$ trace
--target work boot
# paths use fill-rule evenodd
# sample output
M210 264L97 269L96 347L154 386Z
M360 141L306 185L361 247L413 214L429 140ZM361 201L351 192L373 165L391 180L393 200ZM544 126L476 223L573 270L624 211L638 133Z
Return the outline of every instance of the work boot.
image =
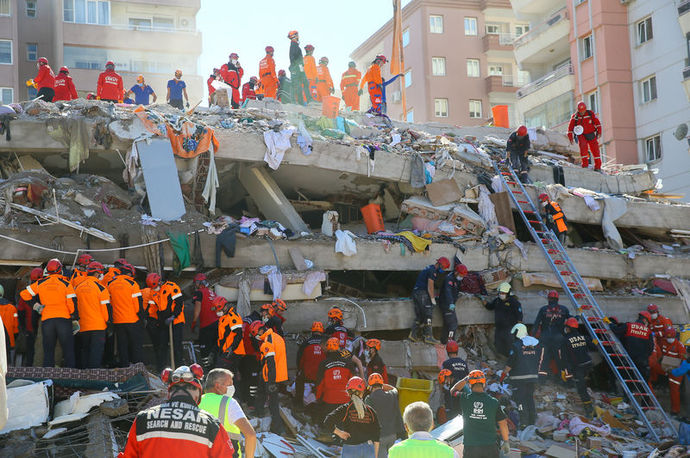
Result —
M414 323L409 333L408 339L413 342L418 342L421 340L419 334L419 323L415 322Z
M432 332L432 325L428 324L424 326L424 342L428 344L435 345L441 343L433 337Z

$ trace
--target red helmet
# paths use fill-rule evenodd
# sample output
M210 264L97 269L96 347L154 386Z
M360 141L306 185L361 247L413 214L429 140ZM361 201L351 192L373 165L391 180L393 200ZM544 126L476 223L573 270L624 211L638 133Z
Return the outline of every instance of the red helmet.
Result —
M332 337L327 340L326 345L326 351L338 351L340 348L340 342L338 338L336 337Z
M259 331L264 327L263 321L254 321L249 325L248 329L250 336L254 336L258 335Z
M54 259L49 260L47 264L45 269L48 274L54 274L59 273L62 269L62 264L59 260L54 258Z
M650 324L652 320L651 315L648 311L641 311L643 312L639 312L638 317L640 316L645 318Z
M650 304L647 306L647 310L650 314L655 313L659 313L659 307L655 304Z
M577 329L579 328L579 324L576 318L574 317L570 317L564 322L565 326L575 329Z
M61 68L60 66L59 72L64 73L69 73L69 71L68 67L64 66L62 66Z
M458 353L459 349L459 347L458 343L454 340L448 340L446 344L446 349L447 353Z
M373 372L375 373L370 374L367 381L369 386L378 385L383 385L384 383L383 377L379 373Z
M200 365L195 363L190 366L181 366L174 370L167 368L161 372L161 379L168 387L169 392L173 386L184 383L192 385L201 391L203 391L201 381L204 375L203 369Z
M252 76L251 78L250 76L250 82L257 83L258 79L256 76Z
M382 61L383 64L387 63L387 59L385 55L380 54L375 57L375 61L377 60Z
M442 269L446 270L450 268L450 261L445 257L441 257L436 260L436 263L440 265Z
M271 46L266 46L265 51L267 53L272 53L274 52L274 48Z
M313 45L309 44L308 44L303 48L307 51L313 51L315 49Z
M528 132L526 126L522 125L517 129L517 135L522 137L526 135L527 135Z
M199 282L206 281L207 279L206 275L203 273L199 273L195 275L193 279L194 282Z
M319 59L319 64L326 64L326 66L329 62L329 60L328 58L324 56Z
M130 264L126 264L122 266L121 265L120 270L121 274L128 275L132 277L136 276L136 271L135 267Z
M378 352L381 348L381 342L379 339L371 338L373 339L368 339L366 342L366 346L370 348L375 348Z
M87 274L99 273L102 274L105 270L103 265L99 262L95 261L91 261L87 266Z
M221 311L225 308L225 306L228 302L226 298L222 296L215 296L213 300L212 299L211 309L216 312Z
M363 392L366 390L366 386L364 380L358 376L354 376L349 379L347 383L345 388L347 391L351 390Z
M459 275L464 277L465 276L468 274L468 270L466 266L463 264L457 264L455 267L455 273Z
M479 383L485 384L486 382L485 376L483 372L480 370L474 370L469 373L469 384L472 385Z
M40 64L44 64L47 65L49 63L47 58L45 57L40 57L37 62Z
M547 298L552 299L558 299L559 297L559 293L555 290L550 290L547 295Z
M146 285L150 288L154 289L159 286L161 280L161 276L157 273L153 272L147 275L146 280Z
M577 110L580 111L585 111L587 108L586 104L583 102L579 102L577 106Z
M293 40L291 39L297 38L299 34L297 30L293 30L288 33L287 38Z
M315 332L322 333L324 332L324 327L322 322L318 321L314 321L312 324L311 328L311 332Z
M281 299L276 299L272 304L275 310L279 311L280 312L284 312L286 311L288 307L286 303Z
M447 379L448 379L452 376L452 372L448 369L443 369L439 372L438 376L438 380L439 384L443 385Z
M538 197L540 201L548 201L549 199L549 198L548 194L544 193L540 193Z
M278 76L286 76L286 71L282 69L278 71Z
M329 319L336 319L340 321L343 321L343 311L336 307L333 307L329 310L327 315Z
M35 267L37 268L32 269L30 273L30 280L33 282L38 280L43 277L43 270L39 267Z
M114 62L112 61L107 61L105 65L106 69L109 66L113 66L114 68Z
M95 259L92 256L88 254L81 254L77 259L77 260L76 264L82 266L86 266Z
M665 338L675 338L676 336L676 330L671 326L667 326L666 328L665 326L663 333Z
M119 258L113 262L115 267L119 267L123 265L128 264L127 260L124 258Z
M238 59L239 57L237 53L234 52L229 55L229 59Z

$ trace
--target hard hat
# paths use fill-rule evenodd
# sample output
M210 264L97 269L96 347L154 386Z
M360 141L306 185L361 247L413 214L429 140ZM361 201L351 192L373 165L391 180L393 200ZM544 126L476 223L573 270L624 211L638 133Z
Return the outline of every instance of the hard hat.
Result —
M114 63L111 61L107 61L105 65L106 69L109 66L113 66L114 68Z
M446 349L447 353L458 353L459 349L458 343L454 340L448 340L446 344Z
M375 57L375 61L378 60L382 61L383 64L387 63L387 59L385 55L380 54Z
M329 62L329 60L328 58L324 56L319 59L319 64L326 64L326 66Z
M366 346L370 348L375 348L378 352L381 348L381 342L380 340L375 338L371 338L366 341Z
M322 322L318 321L314 321L311 326L311 332L315 332L322 333L324 332L324 327Z
M136 273L135 267L130 264L127 264L120 267L121 274L130 275L128 276L134 277Z
M272 304L270 304L266 303L266 304L261 305L260 310L262 312L266 312L270 315L268 316L274 316L275 314L275 310Z
M553 298L558 299L559 297L559 293L555 290L550 290L547 295L547 298L551 299Z
M89 254L80 254L78 258L76 264L82 266L86 266L95 259Z
M212 301L211 305L211 309L216 312L221 311L225 308L225 306L228 302L226 298L222 296L215 296Z
M469 373L469 379L468 381L470 385L471 386L477 383L485 384L486 382L485 376L483 372L480 370L474 370Z
M128 264L127 260L124 258L120 258L114 261L114 265L115 267L119 267L123 265Z
M249 325L248 330L250 335L255 337L264 326L263 322L261 321L254 321Z
M327 340L326 345L326 351L337 351L340 349L340 345L339 340L337 337L332 337Z
M69 71L68 67L64 66L62 66L61 68L60 66L59 72L64 73L69 73Z
M513 326L511 330L511 334L514 334L517 338L521 339L527 336L528 335L526 326L522 323L518 323Z
M438 377L438 380L439 384L443 385L447 379L448 379L452 376L452 372L448 369L442 369L439 373L437 379Z
M650 304L647 306L647 310L650 314L655 313L659 313L659 307L655 304Z
M198 273L194 276L193 281L196 282L200 282L207 281L207 276L203 273Z
M253 77L250 77L250 82L256 83L258 80L259 79L255 76L251 76Z
M279 69L278 76L284 76L286 75L286 71L282 69L280 71Z
M363 392L366 390L366 386L364 380L358 376L354 376L349 379L347 383L345 388L347 391L352 390L356 391Z
M549 198L548 194L544 193L540 193L542 194L539 194L538 199L542 201L548 201L549 199Z
M329 310L327 315L329 319L336 319L340 321L343 321L343 311L336 307L333 307Z
M650 324L652 320L650 313L647 311L641 311L640 313L639 311L638 317L644 317Z
M229 59L238 59L239 57L237 53L234 52L229 55Z
M375 373L370 374L368 378L368 384L369 386L378 385L383 385L384 383L383 377L379 373L373 372Z
M313 45L309 44L308 44L303 48L307 51L313 51L315 49Z
M499 293L506 293L506 294L510 293L512 288L510 284L508 282L504 282L499 285L498 290Z
M280 312L284 312L286 311L288 307L286 303L281 299L276 299L272 304L275 310L276 310Z
M676 336L676 330L671 326L666 326L663 333L665 338L675 338Z
M288 33L287 38L293 40L291 39L297 38L299 34L297 30L293 30Z
M348 64L348 67L353 68L357 67L356 66L356 63L354 61L350 61Z
M468 274L468 270L466 266L463 264L457 264L455 267L455 273L459 275L464 277L465 276Z
M517 135L522 137L526 135L527 135L528 132L526 126L522 125L517 129Z
M154 289L159 286L161 280L161 276L157 273L153 272L147 275L146 280L146 285L150 288Z
M138 83L143 83L145 81L144 76L140 74L140 75L137 76L136 81Z
M87 274L99 273L103 273L105 269L104 270L104 266L101 263L96 261L91 261L87 266Z
M266 46L265 48L265 52L268 53L272 53L274 52L274 48L271 46Z
M37 267L33 269L32 269L30 273L30 278L31 282L39 280L43 275L43 271L41 268Z
M201 391L203 391L201 381L204 375L203 369L200 365L195 363L190 366L181 366L174 370L167 368L161 372L161 379L168 387L169 392L173 386L181 384L189 384L195 387Z
M579 324L576 318L574 317L570 317L565 321L564 325L571 328L578 329L579 328Z
M445 257L441 257L436 260L437 265L438 263L442 269L446 270L450 268L450 261Z
M583 111L587 109L587 107L585 103L583 102L579 102L577 106L577 110L579 111Z
M47 264L46 265L46 269L45 269L48 274L52 274L59 273L62 269L62 264L58 259L54 258L50 260L49 260Z
M47 65L49 63L47 58L45 57L40 57L37 62L40 64L45 64Z

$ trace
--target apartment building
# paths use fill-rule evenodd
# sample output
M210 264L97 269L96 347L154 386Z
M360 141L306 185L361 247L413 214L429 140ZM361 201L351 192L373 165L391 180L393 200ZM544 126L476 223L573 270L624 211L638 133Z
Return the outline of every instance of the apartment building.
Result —
M167 83L177 68L182 69L191 102L203 98L203 78L198 74L197 62L202 50L201 33L196 30L196 15L200 7L200 0L134 0L124 1L92 0L0 0L0 83L3 99L22 100L35 96L35 90L24 85L25 80L35 77L37 57L46 56L55 72L63 65L68 66L80 95L95 91L98 75L103 70L106 61L111 60L116 64L116 70L123 76L126 88L134 85L138 74L142 74L164 102ZM5 71L15 74L13 78L5 78ZM9 59L7 49L13 49ZM9 28L2 25L7 21Z
M406 112L403 113L399 83L395 83L387 88L388 114L391 118L417 122L439 122L462 125L483 125L492 117L491 108L496 105L508 105L511 124L516 124L515 95L517 87L528 82L527 74L518 70L514 59L512 42L516 35L522 35L528 28L527 22L516 21L508 0L413 0L402 9L405 74ZM391 55L392 43L392 19L353 51L351 57L364 73L377 54ZM370 102L364 93L362 108L367 109ZM391 78L386 65L384 78Z

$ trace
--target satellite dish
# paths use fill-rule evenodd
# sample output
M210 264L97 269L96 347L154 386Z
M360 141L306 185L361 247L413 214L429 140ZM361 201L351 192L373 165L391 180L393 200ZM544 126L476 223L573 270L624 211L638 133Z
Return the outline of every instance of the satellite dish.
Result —
M688 133L688 125L684 123L678 126L674 133L675 138L680 141L686 137Z
M580 134L581 136L584 131L584 130L583 126L579 125L576 125L573 130L574 134L579 136Z

